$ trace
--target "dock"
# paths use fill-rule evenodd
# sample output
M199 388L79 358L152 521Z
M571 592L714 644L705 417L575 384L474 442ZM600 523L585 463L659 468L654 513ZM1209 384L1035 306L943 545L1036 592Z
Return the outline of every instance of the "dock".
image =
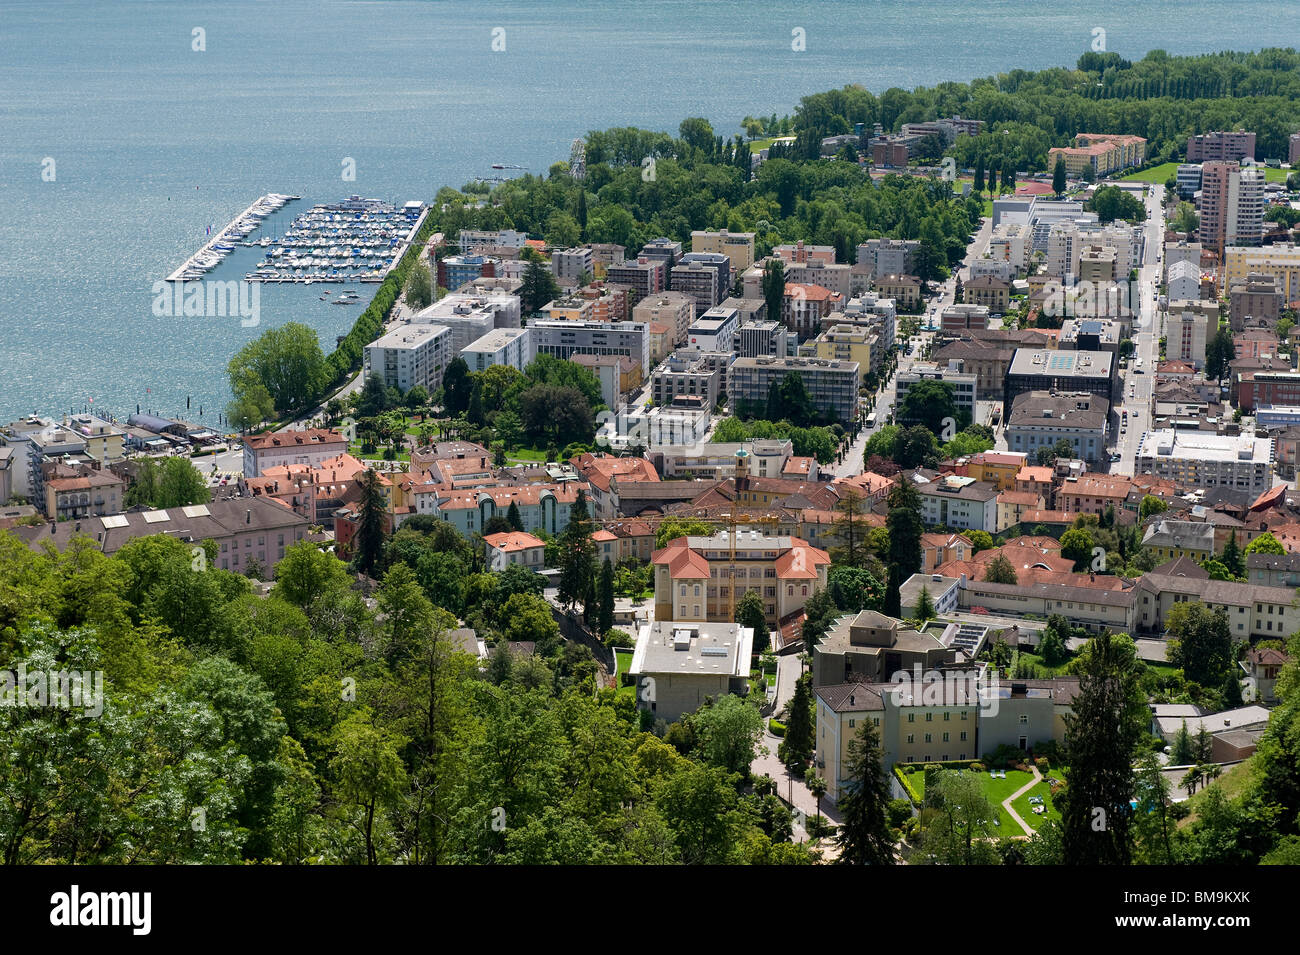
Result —
M167 282L183 282L197 279L220 263L227 253L217 250L215 246L242 244L245 238L259 226L262 219L301 197L271 193L260 197L229 223L178 268L166 278Z

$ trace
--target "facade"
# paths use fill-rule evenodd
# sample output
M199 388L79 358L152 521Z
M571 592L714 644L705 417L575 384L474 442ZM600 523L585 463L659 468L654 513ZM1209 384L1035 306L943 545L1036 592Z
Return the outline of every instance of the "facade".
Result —
M914 311L919 308L922 298L922 282L914 274L890 274L878 275L873 281L874 291L881 297L892 299L901 307L910 311Z
M1224 251L1223 262L1224 285L1229 289L1247 279L1253 273L1273 276L1286 302L1300 300L1300 247L1293 243L1279 243L1258 248L1239 246L1230 246Z
M606 270L606 279L610 282L629 286L632 290L629 294L629 303L633 308L644 298L667 290L668 267L663 257L650 257L643 254L634 261L609 266Z
M995 276L986 274L974 277L964 285L965 302L984 307L989 312L995 315L1005 314L1009 306L1011 287L1009 282Z
M309 429L301 431L279 432L250 436L245 439L242 465L245 478L260 477L267 468L290 465L303 465L318 466L327 460L346 453L348 449L348 440L342 433L327 429Z
M874 275L911 274L915 272L917 256L921 245L920 240L906 240L886 238L877 238L866 241L856 248L856 261L860 264L867 263L872 267Z
M945 306L940 313L940 326L943 331L950 334L970 329L987 329L991 308L985 304L966 303Z
M1190 200L1201 187L1202 166L1198 163L1186 163L1178 165L1176 173L1176 191L1180 199Z
M896 390L895 408L899 410L899 424L911 424L916 422L904 419L901 412L905 396L912 386L922 381L937 381L949 384L954 403L958 410L966 412L970 420L974 420L978 388L978 378L975 373L965 371L959 361L954 361L945 366L937 364L913 364L909 370L900 370L895 374Z
M560 286L572 288L583 284L583 276L594 277L592 249L585 247L576 247L568 249L552 251L551 268L556 281Z
M417 385L422 386L431 394L442 385L443 372L452 359L452 331L445 326L420 324L396 327L365 348L365 365L367 377L373 375L381 379L386 387L394 387L405 393Z
M1004 416L1009 414L1013 402L1021 394L1032 391L1085 392L1105 398L1108 402L1112 400L1117 364L1114 355L1105 351L1059 350L1055 351L1021 348L1016 350L1007 371L1004 399Z
M1035 455L1040 447L1053 447L1061 440L1069 441L1075 458L1090 462L1100 461L1105 456L1109 403L1105 398L1092 394L1062 394L1031 390L1014 399L1006 424L1006 441L1010 450Z
M675 291L660 293L643 299L632 309L632 321L649 323L656 322L669 326L672 344L677 345L686 341L689 329L697 313L693 297Z
M494 365L505 365L523 371L533 359L530 328L513 328L495 329L466 346L460 354L471 372L479 372Z
M825 552L796 537L767 535L757 530L737 529L733 535L725 531L709 537L692 536L675 539L652 556L655 572L655 621L731 623L736 603L751 589L763 598L766 618L770 627L801 610L809 597L825 587L830 558Z
M784 325L775 321L763 319L746 322L738 327L735 340L735 350L739 357L754 357L767 356L782 357L788 354L787 340L788 332Z
M730 261L732 273L741 274L753 265L755 253L755 233L731 233L724 229L716 232L706 231L692 231L691 236L691 250L697 253L716 253L726 255Z
M641 367L643 377L649 370L649 338L648 325L643 322L602 323L587 321L539 320L528 324L532 337L532 346L536 355L548 354L561 359L569 359L575 354L614 355L630 357Z
M656 718L671 722L697 710L708 700L717 700L726 693L747 694L754 638L754 630L729 622L677 622L657 620L640 627L629 672L637 687L638 706L650 709Z
M1264 187L1265 181L1262 171L1249 167L1244 168L1235 162L1210 161L1203 164L1201 189L1198 210L1200 217L1198 238L1205 247L1221 254L1229 246L1258 246L1263 233L1263 215L1266 204Z
M1214 131L1189 137L1186 152L1186 162L1191 163L1202 163L1206 161L1238 161L1255 156L1256 136L1255 132L1237 131Z
M691 296L695 303L697 313L710 309L723 298L730 287L722 281L719 268L714 263L695 260L687 261L685 257L682 262L674 266L670 274L670 285L674 291ZM724 271L729 268L729 260L724 255L718 255Z
M1079 133L1076 137L1074 147L1054 148L1048 150L1047 168L1054 168L1058 158L1064 159L1068 175L1077 178L1096 178L1133 166L1138 166L1145 162L1146 139L1129 135Z
M1268 490L1273 484L1274 444L1273 438L1260 438L1250 434L1231 436L1198 431L1167 430L1147 431L1141 437L1136 455L1137 472L1169 479L1181 486L1191 488L1232 487L1257 493Z
M1283 294L1275 275L1248 272L1244 279L1238 279L1228 287L1230 325L1235 332L1245 328L1248 319L1265 322L1270 326L1275 326L1280 317L1284 302Z
M471 293L459 292L448 294L416 314L412 320L412 325L429 324L446 326L452 330L451 349L458 355L462 349L495 328L518 328L521 324L521 302L519 296L496 288Z
M835 325L826 327L817 338L800 346L799 351L800 356L821 358L827 360L846 360L858 363L864 378L881 365L883 354L878 334L868 326Z
M66 520L117 514L123 510L125 482L110 470L94 465L68 466L60 464L50 464L43 484L45 495L38 503L49 520Z
M500 259L478 254L441 257L437 263L437 285L443 288L457 289L480 278L493 278L500 274L502 263Z
M1215 302L1195 303L1188 301L1170 303L1169 309L1165 314L1166 354L1169 359L1183 361L1199 370L1205 365L1207 339L1211 336L1211 310L1214 329L1218 328L1218 306ZM1199 308L1198 304L1211 306L1211 309Z
M968 476L952 475L940 475L932 480L925 478L913 481L921 502L921 516L926 526L971 530L983 530L993 534L997 528L997 488Z
M515 564L537 571L543 569L544 562L545 542L530 534L516 531L507 533L503 532L485 536L484 541L488 567L492 570L504 570L507 566Z
M671 356L654 370L651 376L651 399L657 406L671 403L678 395L690 395L702 397L707 407L711 409L717 405L722 375L718 369L710 363L691 358L689 352Z
M735 350L735 338L739 323L739 310L733 307L718 305L709 308L698 315L688 330L685 348L690 351L707 352L730 352Z
M789 372L800 376L815 408L831 420L846 424L852 422L857 414L860 367L857 361L828 360L817 358L737 358L730 367L726 387L729 398L736 403L747 403L751 406L765 406L772 386L780 383Z

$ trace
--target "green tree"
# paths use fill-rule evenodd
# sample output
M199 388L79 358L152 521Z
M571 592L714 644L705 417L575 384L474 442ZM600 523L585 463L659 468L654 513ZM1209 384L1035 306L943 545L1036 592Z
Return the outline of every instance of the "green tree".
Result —
M950 382L944 382L925 378L908 387L899 405L898 416L899 423L903 425L921 424L935 435L943 435L945 440L951 440L959 430L965 426L968 415L963 411L959 411L954 400L954 385Z
M768 648L769 640L769 633L761 594L756 590L746 590L736 604L734 618L740 626L753 629L754 633L753 644L753 653L761 653Z
M765 263L761 284L762 294L765 301L767 314L771 320L781 321L784 314L783 308L785 291L784 264L781 259L774 258Z
M849 489L835 506L837 514L832 529L832 534L839 543L830 550L831 559L837 564L858 568L863 565L868 555L867 538L871 529L865 519L869 509L865 504L861 495Z
M284 557L275 566L276 585L274 593L297 607L305 607L318 597L328 593L346 590L350 583L346 566L332 554L322 551L311 541L301 541L287 546Z
M597 597L599 606L599 613L597 625L597 631L603 635L613 628L614 618L614 575L613 566L610 558L606 557L601 568Z
M524 311L527 315L537 311L559 295L559 287L551 271L542 262L534 261L527 266L519 293Z
M1171 663L1182 668L1185 678L1204 687L1219 688L1233 666L1235 656L1228 619L1224 613L1212 610L1201 603L1185 602L1171 608L1166 621L1167 632L1174 638L1170 644L1168 654Z
M730 772L746 773L753 758L753 750L762 732L763 720L756 707L741 697L731 694L724 694L710 706L702 707L695 716L695 727L706 759L712 764L723 768Z
M1014 567L1009 559L1004 554L999 554L986 564L984 580L988 582L1013 585L1018 583L1018 576Z
M923 585L917 599L914 615L917 620L924 623L932 619L936 616L936 612L934 604L927 587Z
M364 471L358 481L360 500L358 507L358 526L352 542L355 553L352 563L357 571L371 575L380 562L383 553L388 519L386 498L379 482L379 476L373 469Z
M886 525L889 535L889 547L888 564L898 569L899 576L892 578L891 583L895 588L910 576L920 571L923 563L921 540L924 530L920 514L920 496L907 480L901 480L889 491Z
M981 781L976 775L945 771L937 774L937 785L927 787L927 797L934 791L936 811L925 831L924 845L927 853L933 854L938 862L951 865L989 864L996 861L993 846L988 840L993 834L996 812L988 799Z
M840 850L838 861L842 864L865 865L891 865L895 862L893 839L888 825L890 792L878 731L870 719L863 719L857 734L849 743L845 770L846 780L839 804L842 821L837 839Z
M561 556L561 570L558 587L560 601L570 608L581 602L585 602L593 592L596 569L596 548L591 538L592 528L584 491L580 490L570 510L570 520L560 536ZM584 605L584 612L593 609Z
M275 410L282 413L301 409L316 398L327 376L324 356L315 330L300 322L288 322L283 325L268 329L257 338L243 346L227 364L231 390L237 401L249 398L256 404L261 393L259 386L270 396Z
M804 673L798 680L789 705L789 718L786 723L786 733L778 748L778 758L796 775L801 774L812 758L816 743L815 708L811 685L812 673Z
M1052 185L1054 193L1059 196L1065 193L1067 182L1067 171L1065 162L1063 157L1058 155L1053 171Z
M1132 853L1129 805L1134 793L1133 758L1149 719L1145 695L1138 684L1143 667L1131 638L1103 633L1086 644L1075 661L1081 681L1071 714L1065 716L1066 788L1062 809L1062 842L1064 862L1077 865L1128 864Z
M447 366L443 375L443 405L446 413L453 416L462 414L467 411L473 388L473 384L467 363L458 355Z
M1233 575L1240 578L1244 576L1245 570L1244 560L1237 542L1236 532L1234 528L1224 547L1222 558L1223 563Z
M1145 522L1148 517L1165 512L1168 508L1168 503L1163 499L1150 494L1145 494L1142 499L1139 506L1139 518L1140 522Z
M1256 553L1272 555L1286 555L1286 548L1269 532L1264 532L1249 543L1244 551L1245 557Z
M407 783L407 776L399 752L406 741L372 724L363 712L359 711L340 723L335 733L335 754L330 763L330 769L336 780L338 797L346 803L354 805L360 810L360 816L351 822L363 837L367 864L376 865L380 860L375 828L382 813L394 810Z
M413 309L421 310L427 307L432 303L434 295L433 284L429 268L423 260L419 260L412 267L407 277L404 293L408 305Z
M1176 766L1183 766L1190 765L1194 760L1192 740L1185 720L1183 720L1180 728L1175 735L1171 745L1170 764Z

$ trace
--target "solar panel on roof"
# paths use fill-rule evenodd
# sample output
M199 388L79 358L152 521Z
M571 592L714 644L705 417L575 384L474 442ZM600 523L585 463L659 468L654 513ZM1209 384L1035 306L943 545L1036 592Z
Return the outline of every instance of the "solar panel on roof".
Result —
M124 515L111 515L109 516L104 516L100 518L102 524L105 529L126 527L129 526L129 519Z
M700 652L702 656L724 657L729 655L728 649L724 647L708 646L701 648Z
M151 524L170 521L170 517L165 510L157 510L153 511L144 512L143 516L146 522Z
M181 508L186 517L190 518L210 516L210 512L207 505L189 505Z

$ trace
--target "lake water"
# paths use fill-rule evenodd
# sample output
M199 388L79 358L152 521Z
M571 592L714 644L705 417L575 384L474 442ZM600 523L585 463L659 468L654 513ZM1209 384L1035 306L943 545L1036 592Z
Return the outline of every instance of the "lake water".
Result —
M139 405L164 414L204 411L205 422L229 399L223 368L231 355L261 328L242 328L239 319L155 318L150 288L202 245L209 225L216 231L263 193L284 192L304 197L264 227L272 233L309 204L357 193L389 200L431 199L438 188L492 175L493 162L544 170L589 130L624 124L671 130L686 116L706 115L720 134L732 135L745 114L786 114L804 94L857 82L875 91L1073 63L1102 28L1108 49L1135 60L1153 47L1184 54L1288 44L1295 36L1261 37L1264 24L1280 25L1278 4L1257 0L1030 3L1019 0L908 2L901 0L808 0L786 4L706 0L448 2L444 0L237 0L221 3L121 0L112 3L4 0L0 35L0 421L33 411L54 415L88 406L125 416ZM324 303L313 287L268 286L261 291L261 326L299 319L316 328L327 351L361 309ZM210 277L238 280L261 255L242 249ZM344 159L355 161L356 181L342 180ZM794 30L804 31L806 50L791 50ZM363 305L375 287L361 285Z

